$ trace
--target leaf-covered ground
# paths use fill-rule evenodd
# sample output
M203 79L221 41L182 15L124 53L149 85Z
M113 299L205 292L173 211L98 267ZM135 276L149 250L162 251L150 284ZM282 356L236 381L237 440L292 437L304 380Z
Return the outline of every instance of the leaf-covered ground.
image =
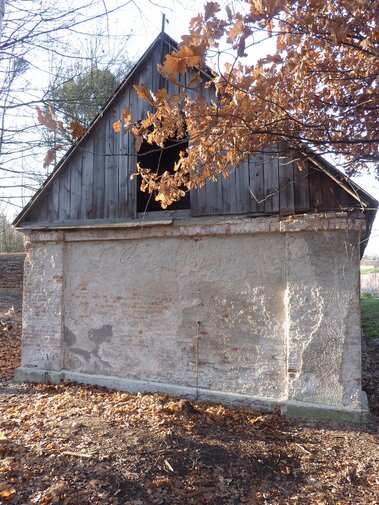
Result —
M251 504L379 504L379 455L376 423L369 427L336 426L287 420L276 415L250 412L176 399L160 394L128 394L72 384L52 385L18 385L10 383L14 368L19 362L20 338L20 312L1 313L0 338L0 503L25 504Z

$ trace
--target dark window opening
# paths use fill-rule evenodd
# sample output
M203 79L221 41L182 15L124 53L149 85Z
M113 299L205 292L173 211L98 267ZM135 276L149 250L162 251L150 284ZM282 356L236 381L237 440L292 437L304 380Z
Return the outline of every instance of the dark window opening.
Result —
M188 142L175 140L170 140L166 142L164 150L155 144L150 144L144 140L141 146L137 158L137 160L143 168L148 168L160 174L166 171L173 175L175 162L179 159L179 153L188 147ZM137 185L137 212L142 212L163 211L159 201L155 201L155 193L150 194L148 191L142 192L140 189L142 177L138 176ZM173 210L190 209L190 195L188 191L178 202L173 202L166 210Z

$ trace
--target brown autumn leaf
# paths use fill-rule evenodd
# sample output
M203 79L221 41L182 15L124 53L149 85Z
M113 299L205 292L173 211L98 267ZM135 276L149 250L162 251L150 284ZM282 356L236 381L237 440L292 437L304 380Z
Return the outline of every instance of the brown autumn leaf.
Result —
M121 122L120 120L114 123L113 124L113 129L115 133L119 133L121 129Z
M83 136L86 133L87 129L82 124L77 121L72 121L69 126L69 128L71 131L71 135L74 140L76 140Z
M45 112L42 111L39 106L36 107L37 113L37 118L40 124L44 126L45 126L52 131L55 131L58 127L56 119L50 107L49 107L47 111Z
M200 72L195 72L193 77L191 79L188 84L188 87L195 86L199 85L202 81L201 74Z
M332 28L332 33L335 38L336 43L341 43L346 37L348 33L349 29L348 25L342 22L336 22Z
M144 85L145 84L139 84L133 86L137 93L137 96L141 99L151 104L153 104L151 97L149 93L146 89Z
M135 144L136 152L140 152L139 151L143 143L143 137L139 135L140 136L135 137Z
M164 63L158 67L160 72L165 75L172 76L176 74L185 74L188 68L196 67L200 64L201 58L199 54L196 54L192 48L181 44L178 51L172 53L166 56Z
M259 17L264 14L264 9L263 0L251 0L251 8L252 14Z
M130 123L131 119L132 118L130 109L127 107L126 106L123 110L121 118L123 119L126 124Z
M160 104L161 104L167 100L168 98L168 94L167 89L163 88L162 88L153 93L152 93L155 103Z
M267 14L270 19L277 15L283 8L283 4L281 0L265 0L265 3Z
M0 498L3 498L7 500L11 498L16 492L16 490L12 488L8 488L10 489L5 489L1 491L0 492Z
M209 18L213 17L215 14L221 10L220 7L219 3L217 2L209 1L211 2L207 2L204 7L204 17L205 21L209 20Z
M52 148L49 149L46 154L44 159L43 166L44 168L48 168L51 163L53 163L56 157L56 153L63 148L63 145L62 144L58 144Z
M243 34L244 32L244 23L242 19L238 19L228 32L228 41L233 43L237 37Z

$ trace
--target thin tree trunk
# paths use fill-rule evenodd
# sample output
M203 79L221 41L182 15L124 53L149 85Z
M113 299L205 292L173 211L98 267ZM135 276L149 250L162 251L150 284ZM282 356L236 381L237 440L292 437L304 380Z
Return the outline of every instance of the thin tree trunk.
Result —
M4 15L5 9L5 0L0 0L0 40L2 36L2 28Z

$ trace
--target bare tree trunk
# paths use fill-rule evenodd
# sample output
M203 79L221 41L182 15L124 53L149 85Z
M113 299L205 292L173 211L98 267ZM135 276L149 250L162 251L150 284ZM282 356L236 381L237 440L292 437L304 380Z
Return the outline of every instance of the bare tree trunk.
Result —
M0 0L0 38L1 40L2 32L2 27L4 15L5 9L5 0Z

